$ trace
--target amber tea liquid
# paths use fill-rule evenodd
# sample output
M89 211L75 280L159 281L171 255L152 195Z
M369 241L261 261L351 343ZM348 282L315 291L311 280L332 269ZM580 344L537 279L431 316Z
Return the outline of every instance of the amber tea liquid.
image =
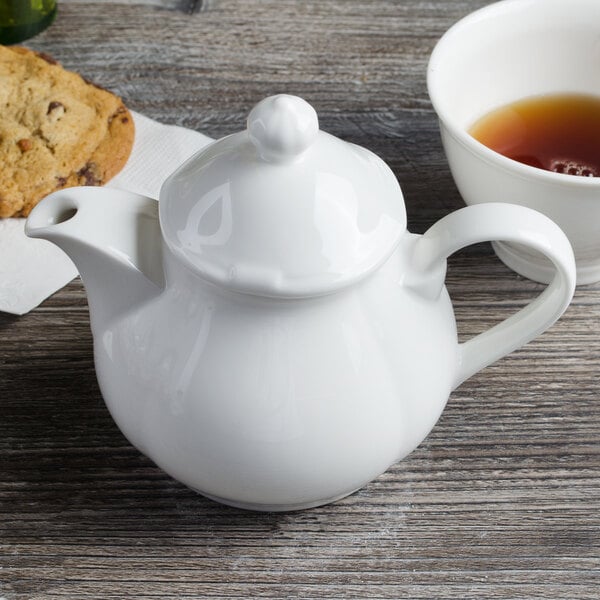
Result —
M502 155L528 165L559 173L588 177L600 177L600 97L585 95L561 94L526 98L492 111L476 122L469 131L475 139Z

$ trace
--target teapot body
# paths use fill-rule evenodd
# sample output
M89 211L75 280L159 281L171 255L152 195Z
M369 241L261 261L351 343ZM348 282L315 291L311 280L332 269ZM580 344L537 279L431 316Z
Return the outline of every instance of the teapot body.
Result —
M443 217L421 236L408 234L402 193L392 170L374 154L319 130L315 110L299 98L280 94L263 100L250 112L247 129L212 143L177 169L163 184L159 201L130 192L89 187L58 190L36 206L27 219L26 234L54 242L74 260L88 293L97 375L108 409L127 438L173 477L208 496L228 504L259 510L290 510L322 504L353 492L413 450L433 428L452 390L474 373L534 338L556 321L568 305L576 285L573 252L563 232L545 216L524 207L491 203L470 206ZM548 257L556 269L553 281L537 299L490 329L458 345L454 315L444 283L447 256L467 245L490 240L526 245Z
M164 249L166 283L163 293L108 323L96 323L94 335L96 370L106 405L126 437L166 472L202 494L228 504L257 510L290 510L319 505L357 490L414 449L428 434L441 413L451 390L459 355L453 311L445 289L435 298L428 301L402 284L404 242L381 267L359 283L329 295L295 299L267 298L232 292L203 280ZM410 244L414 236L406 234L405 243Z

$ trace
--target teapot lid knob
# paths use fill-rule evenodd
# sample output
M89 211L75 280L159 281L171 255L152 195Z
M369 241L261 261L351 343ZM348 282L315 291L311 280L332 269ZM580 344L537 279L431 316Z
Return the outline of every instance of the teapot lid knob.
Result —
M319 129L318 117L313 107L303 99L293 95L279 94L265 99L258 103L250 112L247 122L248 132L251 140L262 158L269 162L281 163L292 162L301 156L311 145L316 140Z

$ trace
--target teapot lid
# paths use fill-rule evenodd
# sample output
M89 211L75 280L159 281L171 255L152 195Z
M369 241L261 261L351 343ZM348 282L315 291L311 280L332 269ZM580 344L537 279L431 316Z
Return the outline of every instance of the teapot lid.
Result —
M300 297L327 293L357 280L379 266L392 252L406 228L406 213L399 184L389 167L372 152L319 130L317 113L305 100L291 95L276 95L265 99L255 106L247 119L247 129L214 142L200 151L175 171L164 183L160 195L160 222L165 242L172 252L203 277L237 291L270 296Z

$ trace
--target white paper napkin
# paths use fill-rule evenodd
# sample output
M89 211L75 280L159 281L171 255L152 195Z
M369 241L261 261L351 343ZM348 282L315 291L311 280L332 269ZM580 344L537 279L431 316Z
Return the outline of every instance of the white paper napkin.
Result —
M25 219L0 219L0 311L21 315L35 308L46 298L72 280L78 274L74 264L58 247L44 240L27 238L24 233ZM213 139L202 134L182 127L161 124L140 114L133 113L136 130L135 140L131 155L124 169L106 185L157 198L163 181L185 160Z

